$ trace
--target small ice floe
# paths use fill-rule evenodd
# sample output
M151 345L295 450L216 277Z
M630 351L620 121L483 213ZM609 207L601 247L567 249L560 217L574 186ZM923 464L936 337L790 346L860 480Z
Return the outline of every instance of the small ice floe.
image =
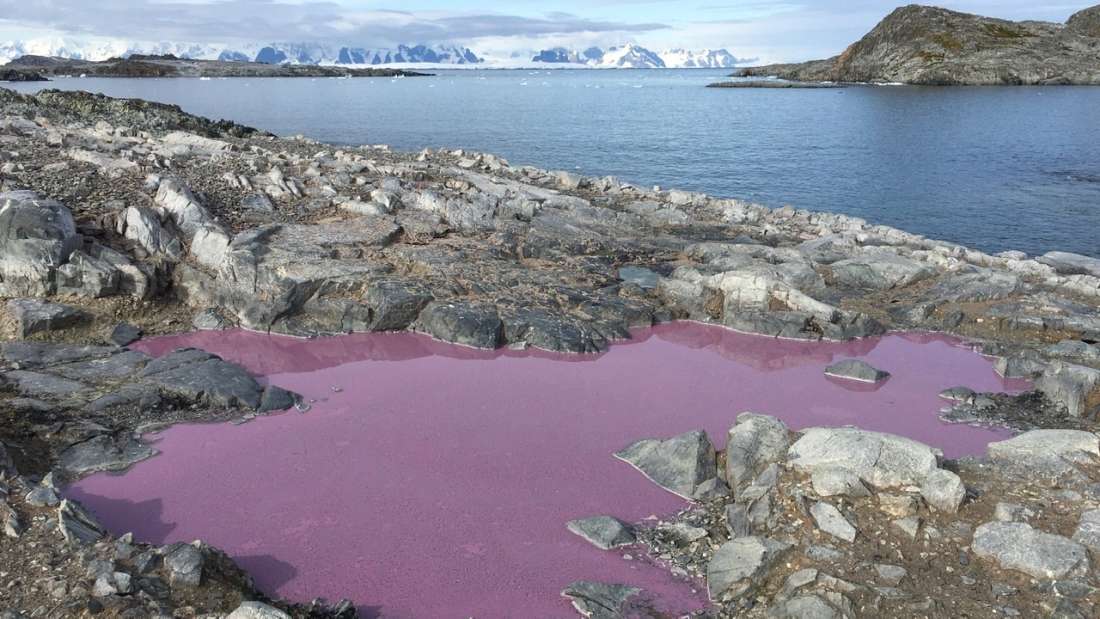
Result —
M199 78L199 81L211 81L212 79L212 78L205 76L203 76Z
M333 393L339 393L343 391L343 388L339 386L335 385L334 385L330 387Z

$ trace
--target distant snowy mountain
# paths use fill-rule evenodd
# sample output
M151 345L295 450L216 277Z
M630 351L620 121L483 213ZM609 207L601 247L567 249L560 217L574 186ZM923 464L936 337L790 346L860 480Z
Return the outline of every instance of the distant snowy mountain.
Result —
M737 65L738 59L725 49L694 51L675 49L657 53L637 45L630 44L622 46L609 48L605 51L599 48L590 48L582 52L561 48L557 48L541 51L532 58L533 63L577 64L600 68L729 68Z
M442 45L433 46L419 45L411 46L401 45L393 49L356 47L342 47L311 43L274 43L266 45L238 45L234 46L163 42L156 43L115 40L82 41L74 39L53 38L0 43L0 66L26 54L89 60L103 60L113 57L125 57L135 54L172 54L181 58L202 59L217 59L225 61L253 61L274 64L318 64L373 65L408 63L455 64L475 64L483 61L474 52L465 47Z
M736 66L738 59L725 49L693 51L681 49L672 49L659 54L668 68L731 68Z

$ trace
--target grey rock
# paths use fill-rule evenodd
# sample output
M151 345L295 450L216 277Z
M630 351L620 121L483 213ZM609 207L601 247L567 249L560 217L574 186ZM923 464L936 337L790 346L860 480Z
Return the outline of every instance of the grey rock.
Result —
M225 618L228 619L291 619L290 615L276 608L260 602L251 601L242 603Z
M601 549L606 550L622 546L633 544L637 541L633 527L629 524L610 516L596 516L588 518L573 520L567 523L568 530L581 537Z
M0 385L8 385L20 394L30 398L37 398L47 400L63 400L71 398L78 398L89 393L88 386L79 382L44 373L19 370L15 370L0 374Z
M132 592L133 588L131 575L125 572L114 572L112 578L119 594L127 594Z
M960 402L971 402L978 394L973 390L966 387L953 387L940 392L939 397L949 401Z
M8 309L15 322L18 335L24 338L35 334L66 329L81 325L89 322L91 317L81 309L66 305L46 302L36 299L16 299L8 302Z
M658 274L647 268L630 265L619 267L618 275L621 280L627 283L636 285L645 290L657 288L660 277Z
M630 601L643 591L639 588L618 584L609 584L587 581L577 581L566 587L562 592L562 596L570 599L573 606L581 616L591 619L624 619Z
M805 554L809 558L816 561L832 562L840 560L844 555L844 553L831 546L823 545L811 545L806 548Z
M432 302L427 305L420 314L419 323L422 329L440 340L485 349L495 349L501 347L503 336L503 324L495 309L463 302Z
M223 330L228 328L232 325L222 314L217 308L207 308L195 314L192 320L192 326L198 330Z
M53 374L63 378L92 384L101 383L107 383L130 378L139 372L150 360L149 356L141 352L130 350L116 350L115 354L105 357L100 357L52 366L48 371Z
M3 498L0 498L0 525L3 529L4 535L12 539L17 539L21 537L25 530L17 514L7 503Z
M869 383L877 383L882 381L889 377L889 373L875 368L867 363L860 360L848 359L832 364L825 369L825 375L833 377Z
M753 535L753 527L748 515L748 506L744 503L731 503L726 506L725 510L726 526L731 539Z
M857 533L856 529L835 506L824 502L817 502L811 508L810 512L818 528L822 531L844 541L851 542L855 540Z
M422 311L433 299L432 293L417 283L404 280L380 280L371 283L368 287L364 299L373 312L372 331L395 331L405 329L415 321Z
M1094 509L1082 512L1078 526L1072 538L1076 542L1083 545L1089 549L1096 557L1100 558L1100 509Z
M1090 275L1094 277L1100 277L1100 259L1066 252L1052 251L1036 259L1041 263L1046 264L1054 268L1059 275Z
M59 505L61 499L53 488L46 486L37 486L25 495L25 501L32 506L43 507L53 507Z
M106 531L93 516L77 503L63 499L58 509L57 525L59 532L66 541L71 543L88 544L98 541L106 535Z
M262 413L288 410L303 400L299 395L274 385L268 385L263 391L257 412Z
M1093 462L1100 457L1100 438L1089 432L1074 430L1033 430L1004 441L990 443L987 448L990 459L999 466L1007 470L1023 474L1047 477L1056 477L1075 474L1077 470L1074 464Z
M789 446L788 429L783 422L773 417L751 413L743 413L738 416L737 423L729 430L726 448L726 481L735 491L751 481L767 466L783 459Z
M100 575L96 580L93 586L92 595L96 597L105 597L115 595L118 591L109 575Z
M204 560L202 552L192 544L177 543L166 547L163 551L163 564L169 572L169 579L172 584L190 587L196 587L200 585L202 580Z
M91 255L81 250L74 250L67 263L58 267L56 274L56 290L57 294L94 298L100 298L114 295L119 292L121 283L121 274L118 266L106 260Z
M1001 377L1008 378L1032 378L1044 371L1046 364L1040 359L1022 355L1015 355L1013 356L997 358L994 364L994 369Z
M807 594L781 601L767 611L767 618L772 619L841 619L845 615L819 596L812 594Z
M56 201L45 199L30 191L0 192L0 297L33 296L44 296L55 292L54 278L57 268L66 263L72 253L82 243L72 216L68 209Z
M721 545L714 553L707 566L707 583L709 598L714 601L737 598L749 593L757 585L759 580L790 548L789 544L761 537L750 536L732 540Z
M995 505L994 512L994 519L1003 522L1028 522L1035 514L1033 511L1022 505L1011 503L999 502Z
M143 331L140 327L127 323L120 323L114 327L109 337L110 342L118 346L127 346L132 343L138 341L143 335Z
M670 491L689 500L699 498L701 487L717 478L717 469L715 449L704 431L698 430L664 440L656 439L647 439L636 442L616 453L616 457L634 466L653 482Z
M1100 370L1059 361L1055 361L1048 366L1036 384L1037 388L1056 404L1063 407L1071 417L1090 418L1095 416L1100 409Z
M930 473L938 468L939 452L926 445L909 439L888 434L865 431L853 428L809 428L788 450L788 461L794 468L811 474L815 471L823 468L847 470L875 488L886 488L910 485L920 485Z
M890 586L898 586L902 580L906 577L908 573L906 569L900 566L885 564L876 564L874 568L879 580Z
M255 410L260 405L263 389L250 374L238 366L227 362L214 355L195 349L182 349L151 361L140 374L147 381L174 395L217 407L244 407Z
M959 476L952 472L943 469L939 469L929 473L921 487L921 495L929 505L939 511L947 513L953 513L957 512L966 494L965 486Z
M876 251L864 256L839 261L829 265L832 276L838 284L860 288L879 290L889 290L895 288L904 287L931 277L935 275L935 270L920 262L886 251Z
M909 516L895 520L891 523L896 529L910 539L915 539L919 531L921 524L920 518L913 516Z
M851 470L843 468L823 467L814 470L811 476L811 482L814 492L821 497L841 496L858 497L868 497L870 493L857 474Z
M19 369L33 369L60 364L108 357L116 353L115 347L107 346L85 346L66 344L54 344L18 341L0 343L0 356L13 367Z
M144 207L137 206L128 208L122 216L122 222L124 226L124 236L135 243L152 256L166 258L170 260L179 260L183 254L183 245L178 237L171 231L162 226L160 219L154 211Z
M989 522L980 526L975 530L972 547L976 556L993 561L1004 569L1019 571L1038 579L1059 579L1086 574L1089 568L1089 560L1084 546L1064 537L1038 531L1024 523Z
M154 456L157 452L150 447L128 435L114 437L103 434L73 445L64 450L58 457L58 463L60 467L74 476L78 476L93 472L112 471L121 471L136 463Z

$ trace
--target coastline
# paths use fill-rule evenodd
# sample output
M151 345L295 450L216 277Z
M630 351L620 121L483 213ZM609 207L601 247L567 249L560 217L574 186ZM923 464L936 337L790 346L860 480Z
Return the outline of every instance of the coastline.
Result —
M121 359L122 348L77 351L123 320L151 334L180 332L202 324L308 336L358 331L413 329L447 342L478 348L521 346L573 353L598 353L636 327L684 318L772 337L808 340L868 338L893 330L924 329L968 338L1000 358L1004 374L1035 378L1048 400L1035 416L1052 428L1095 428L1091 414L1100 394L1089 341L1100 339L1100 275L1089 258L1049 254L1035 259L1012 251L991 255L841 215L762 206L673 190L652 191L607 179L512 166L494 155L461 151L402 153L379 147L335 147L303 139L277 138L237 124L196 118L169 106L57 91L29 97L0 90L6 116L0 129L20 151L0 168L4 207L49 231L40 241L59 244L60 264L35 261L0 244L5 270L3 296L63 303L73 320L34 321L33 311L6 319L8 342L28 338L36 344L4 348L4 386L49 404L50 413L74 425L85 420L89 393L56 394L49 383L26 382L28 366L44 377L78 359ZM1 437L36 477L52 470L61 454L98 436L113 436L104 457L115 460L138 448L124 437L165 409L149 408L145 392L94 418L108 430L66 445L73 437L45 434L23 417ZM215 402L195 394L159 407L187 406L179 420L208 418L210 404L247 404L238 398ZM90 372L79 379L93 394L118 388L117 377ZM622 266L644 267L656 276L656 288L622 278ZM47 222L35 218L44 208L52 214ZM24 479L27 491L41 484Z

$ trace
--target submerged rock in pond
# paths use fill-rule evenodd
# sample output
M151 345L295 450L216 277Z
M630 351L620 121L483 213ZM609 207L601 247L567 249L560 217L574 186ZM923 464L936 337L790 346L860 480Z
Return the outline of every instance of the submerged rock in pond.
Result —
M875 368L864 361L848 359L829 366L825 370L826 375L838 378L870 383L878 383L890 377L889 373Z
M630 600L642 593L642 589L619 584L609 584L587 581L579 581L571 584L562 591L562 595L570 599L573 606L582 616L592 619L626 619L625 611Z
M656 484L687 499L700 498L702 492L717 479L716 452L705 432L700 430L664 440L654 439L641 440L616 453L616 457L634 466Z

